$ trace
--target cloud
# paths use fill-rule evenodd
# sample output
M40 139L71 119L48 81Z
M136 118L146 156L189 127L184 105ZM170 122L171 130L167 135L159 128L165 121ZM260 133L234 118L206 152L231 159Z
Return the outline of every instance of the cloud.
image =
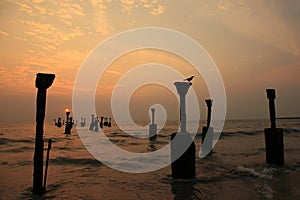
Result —
M32 0L33 3L41 3L45 1L46 0Z
M166 4L166 0L165 3L159 3L159 1L155 0L121 0L122 11L129 13L130 13L135 9L140 8L144 8L148 10L149 10L148 13L153 15L156 16L161 14L165 12L165 8L167 8L162 4ZM162 2L161 0L160 2Z
M100 1L92 0L95 9L86 8L83 3L79 3L74 0L69 0L67 1L44 1L18 2L17 4L19 11L25 15L24 17L17 19L17 21L24 25L24 30L20 34L25 33L27 36L32 43L28 45L43 49L45 51L50 51L55 50L68 41L79 38L87 34L95 33L103 35L107 35L112 29L110 24L103 11L106 9L104 1ZM15 38L22 38L22 35L13 37Z
M1 91L8 93L12 91L17 91L21 87L23 92L31 92L34 81L35 73L40 72L54 73L57 74L55 92L62 93L71 92L77 71L94 42L98 43L102 38L100 36L108 35L112 29L110 22L106 15L105 10L107 9L106 4L110 2L109 0L91 0L93 5L83 2L78 3L76 0L58 1L46 1L37 0L33 1L21 1L7 5L15 8L14 13L11 12L12 9L6 11L5 18L10 19L5 21L5 25L9 29L0 31L0 36L8 36L8 32L10 37L3 37L5 44L9 44L11 49L6 53L8 57L3 55L4 60L0 64L0 72L6 76L1 79ZM2 45L1 50L4 51L8 47ZM12 55L17 57L17 59L11 58Z
M222 23L231 29L247 37L255 40L261 42L265 43L273 47L293 55L300 55L300 49L296 34L291 27L287 21L283 18L282 13L279 13L274 7L263 1L248 1L246 2L242 0L220 0L218 6L219 10L218 16Z
M109 70L107 70L106 73L114 74L115 75L119 75L119 76L123 74L117 71Z
M6 36L8 35L8 33L4 31L1 31L0 29L0 34Z
M23 2L18 2L15 4L19 5L20 9L19 7L20 11L23 11L31 15L33 12L33 10L31 6Z
M2 94L8 94L13 93L20 90L24 93L32 93L34 86L35 74L39 72L50 73L56 74L55 87L52 93L63 94L70 94L72 90L77 71L87 54L87 53L76 50L68 50L57 52L56 54L47 57L42 54L44 53L35 53L31 50L29 50L29 53L21 65L0 65L0 72L3 76L0 80L0 89L2 92Z
M244 8L249 9L249 7L248 7L246 2L243 0L219 0L218 4L218 8L222 10L227 10L237 8L239 9Z
M35 5L34 8L35 9L40 13L38 14L45 15L47 13L46 8L43 7L39 5Z
M3 76L2 77L0 81L0 88L3 93L22 93L31 92L30 88L34 87L33 76L34 76L36 72L31 68L27 66L23 65L19 65L19 66L12 67L0 66L0 71Z
M165 7L161 5L158 5L156 8L152 9L151 14L156 16L161 14L165 12Z

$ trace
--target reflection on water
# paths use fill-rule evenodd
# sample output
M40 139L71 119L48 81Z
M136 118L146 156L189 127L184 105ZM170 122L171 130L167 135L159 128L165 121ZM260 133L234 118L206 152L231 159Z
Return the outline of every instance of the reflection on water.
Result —
M181 180L183 181L177 180L176 182L176 180L171 183L172 189L172 191L175 196L174 195L174 200L178 200L195 199L201 199L199 198L201 197L197 198L197 192L201 194L200 191L195 190L194 185L196 184L192 181L188 181Z
M280 168L265 164L265 154L263 129L269 126L267 120L252 120L248 121L229 121L225 123L224 133L216 145L213 156L201 160L197 157L201 142L201 138L198 134L195 139L196 147L196 178L191 180L172 180L171 175L171 167L169 166L157 171L147 173L133 174L119 172L107 167L92 157L82 144L74 128L72 135L66 135L51 123L45 125L45 143L50 137L53 141L50 156L47 183L47 193L41 196L32 196L31 192L33 164L33 158L35 127L35 123L20 123L8 124L0 123L0 199L128 199L215 199L235 197L253 199L299 199L300 165L299 159L300 151L299 139L300 135L300 120L278 120L278 127L283 127L285 131L284 136L286 165ZM108 129L104 129L107 136L119 147L132 152L149 152L156 151L169 143L170 135L178 129L178 124L169 122L159 134L155 142L144 139L135 138L124 133L114 125ZM129 162L124 157L124 163Z

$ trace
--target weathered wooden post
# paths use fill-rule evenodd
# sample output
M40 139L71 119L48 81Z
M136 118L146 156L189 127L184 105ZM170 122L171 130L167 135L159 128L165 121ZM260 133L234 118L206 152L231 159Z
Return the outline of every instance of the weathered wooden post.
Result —
M59 116L56 122L56 119L54 119L55 125L60 128L62 125L61 118Z
M149 140L152 141L156 139L157 135L157 124L154 123L155 115L155 108L151 108L152 116L152 121L150 125L149 126Z
M174 84L180 97L180 132L171 134L171 138L172 142L171 143L171 158L172 178L195 178L195 144L190 134L186 130L186 109L185 98L191 83L187 82L175 82ZM185 149L183 148L188 147Z
M72 120L73 119L69 117L70 113L70 110L68 109L64 110L66 111L66 115L65 130L65 134L71 134L71 129L73 124Z
M83 127L86 125L86 119L82 117L81 116L80 126Z
M98 117L96 117L94 127L95 127L94 131L98 132L99 130L98 122L99 123Z
M106 116L104 119L104 126L108 126L108 118Z
M210 127L211 117L212 108L211 110L212 104L212 99L206 99L205 101L207 105L207 125L202 128L202 142L201 151L203 155L210 155L212 154L213 138L213 127Z
M111 117L109 117L108 126L109 127L111 127Z
M95 119L93 114L90 116L92 117L91 122L89 128L90 131L93 131L94 129L95 121L94 123ZM101 125L100 124L100 126L101 126Z
M100 118L100 127L102 130L103 126L103 121L104 117L102 115Z
M47 90L52 84L54 80L55 76L54 74L48 74L38 73L36 76L35 84L36 88L38 88L37 94L36 105L36 136L35 141L34 162L33 184L33 192L36 193L41 193L45 192L45 188L43 186L43 154L44 146L43 142L44 122L45 114L46 100L46 96Z
M48 171L48 167L50 154L51 147L52 141L50 138L48 141L48 144L47 152L46 161L45 173L44 178L44 188L46 188L47 175Z
M283 133L283 129L281 128L276 128L276 119L275 104L275 100L276 96L275 93L275 89L268 89L266 90L267 94L267 98L269 99L269 108L270 116L271 128L267 128L264 130L265 136L266 156L266 160L268 164L272 164L283 165L284 163L284 148Z

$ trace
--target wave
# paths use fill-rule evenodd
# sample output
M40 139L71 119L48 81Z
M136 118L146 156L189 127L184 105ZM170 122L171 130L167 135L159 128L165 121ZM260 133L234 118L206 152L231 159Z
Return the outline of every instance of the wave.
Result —
M263 170L255 170L254 168L250 168L242 166L238 166L237 170L238 171L234 172L240 176L248 176L257 177L261 179L271 180L272 179L274 174L276 171L276 169L274 168L263 168Z
M285 134L286 133L300 133L300 128L298 127L292 127L290 128L283 128Z
M0 138L0 145L3 145L13 143L26 143L30 144L34 143L34 140L32 139L18 139L4 138Z
M264 134L264 130L258 130L254 131L236 131L228 132L230 131L225 131L221 133L221 137L227 137L239 135L246 135L253 136L257 135ZM288 134L299 133L300 136L300 128L294 127L290 128L283 128L283 132L284 134ZM201 133L197 135L202 135Z
M33 151L33 147L24 146L24 147L9 149L4 149L0 150L0 152L14 153L18 153L30 150Z
M237 131L233 132L223 132L221 133L221 137L235 136L238 135L251 135L249 136L254 135L258 135L263 133L263 131Z
M78 158L60 157L60 156L50 160L51 164L60 165L79 165L79 166L83 165L98 166L96 167L102 166L102 162L101 164L98 160L90 158Z

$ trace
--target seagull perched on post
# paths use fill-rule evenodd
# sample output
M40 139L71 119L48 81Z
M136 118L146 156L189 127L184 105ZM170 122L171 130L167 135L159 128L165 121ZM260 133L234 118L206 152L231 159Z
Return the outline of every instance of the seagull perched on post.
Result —
M185 80L189 82L193 80L192 79L195 77L193 76L190 77L183 80Z

